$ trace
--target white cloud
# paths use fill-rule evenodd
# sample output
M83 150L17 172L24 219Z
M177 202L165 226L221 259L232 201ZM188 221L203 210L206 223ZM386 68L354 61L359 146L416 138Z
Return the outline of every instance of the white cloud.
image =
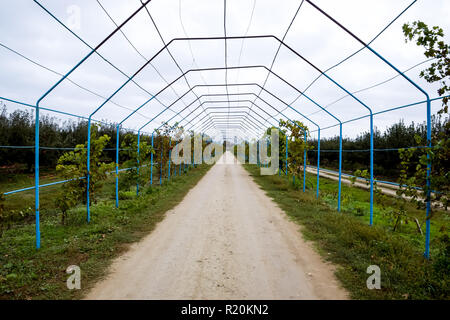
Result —
M36 61L61 73L66 73L89 52L88 48L60 25L35 3L24 0L0 3L0 42ZM360 48L360 44L305 2L285 38L286 43L323 70L328 68ZM148 8L165 42L185 36L194 37L223 36L223 0L152 0ZM227 36L235 36L250 35L277 35L281 40L301 1L227 0ZM401 27L402 23L420 19L430 24L442 26L449 34L450 3L444 0L423 0L416 3L378 39L371 46L403 71L424 59L422 49L404 42ZM412 1L315 0L314 2L364 40L369 41ZM38 67L0 46L0 96L33 103L58 80L58 76ZM392 77L396 73L368 51L364 50L328 74L350 91L355 91ZM182 70L199 68L224 67L224 40L175 42L168 48ZM110 95L127 79L98 56L94 55L69 77L80 84L106 97ZM279 44L272 39L227 40L228 66L249 65L270 65ZM421 95L405 79L397 78L387 84L357 95L361 99L375 111L421 100ZM101 104L102 100L65 81L42 104L86 116ZM81 30L73 30L93 47L116 27L95 1L82 0L75 3L81 10ZM144 9L122 29L139 52L146 58L152 58L163 46L163 42ZM182 74L166 50L153 59L154 69L148 65L135 80L153 95ZM303 91L319 73L286 48L282 48L275 62L273 70L298 89ZM119 31L98 52L130 76L146 62L127 41ZM166 108L160 102L169 105L190 88L182 77L171 89L164 90L158 97L159 101L153 100L127 121L125 125L137 129ZM342 97L345 92L323 77L307 90L307 95L324 107ZM140 6L140 1L99 0L116 23L121 23ZM112 100L132 110L144 103L150 96L133 84L128 84ZM187 109L172 121L179 121L199 106L198 102L186 108L196 97L191 93L173 105L172 110L163 113L146 129L150 131L185 108ZM335 120L303 97L291 105L323 127L335 124ZM352 98L346 98L329 107L329 111L344 120L367 114L367 110ZM377 116L375 124L383 128L403 117L407 121L420 121L424 119L423 106ZM228 70L228 83L264 83L268 71L256 69ZM186 77L191 85L206 84L224 84L225 70L215 71L191 72ZM299 93L275 77L269 76L266 88L288 103L294 102ZM67 9L74 1L38 1L63 22L69 19ZM109 103L95 117L119 121L132 112ZM298 119L300 115L264 92L262 96L287 116ZM432 96L436 96L436 86L430 86L417 76L424 65L409 72L408 76L426 89ZM345 127L345 133L351 137L367 129L367 121L359 121ZM224 87L194 88L197 94L226 93ZM260 92L257 87L230 87L229 92ZM277 119L282 116L260 101L261 106ZM202 108L198 108L194 115L187 118L201 117ZM226 95L202 100L226 100ZM327 130L322 136L335 134L336 130ZM216 104L227 108L228 103Z

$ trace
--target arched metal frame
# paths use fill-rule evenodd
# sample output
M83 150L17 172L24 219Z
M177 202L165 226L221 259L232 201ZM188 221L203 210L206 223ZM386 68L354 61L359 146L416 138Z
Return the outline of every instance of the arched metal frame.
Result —
M176 38L165 44L163 48L151 59L149 60L139 69L93 112L89 115L88 122L88 173L87 178L88 182L87 203L87 220L89 223L90 217L89 189L90 173L90 147L91 125L92 117L124 87L141 71L149 64L151 60L168 47L175 41L214 40L225 40L240 39L273 38L296 55L315 69L322 75L335 85L344 91L356 101L369 111L370 121L370 223L372 226L373 220L373 151L374 147L373 142L373 114L371 108L333 79L274 35L254 36L227 37L225 32L225 37L191 38ZM118 31L132 19L138 13L149 4L151 0L142 2L142 5L111 33L94 48L89 53L58 81L37 100L35 108L36 112L35 121L35 199L36 225L36 247L40 248L39 205L39 120L40 103L60 84L74 71L114 35ZM316 5L311 0L305 0L314 8L363 45L363 49L366 48L394 70L411 84L419 91L425 95L427 107L427 145L431 148L431 100L426 91L409 78L391 63L336 20ZM427 195L426 224L425 256L429 258L430 226L430 220L428 219L430 214L430 191L428 187ZM431 159L428 156L427 171L427 186L430 186ZM336 118L326 110L322 108L334 118L339 121L340 131L342 137L342 122ZM340 163L342 156L342 140L340 140ZM303 96L317 105L314 101L296 89ZM44 8L49 14L64 26L63 24ZM232 69L226 63L225 70ZM133 112L130 116L139 110L141 107ZM150 97L149 101L157 96ZM139 130L138 135L142 132ZM38 5L42 6L36 1Z

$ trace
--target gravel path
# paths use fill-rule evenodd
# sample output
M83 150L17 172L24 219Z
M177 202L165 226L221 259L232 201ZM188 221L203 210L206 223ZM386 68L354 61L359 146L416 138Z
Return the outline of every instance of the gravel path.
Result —
M302 239L298 225L288 220L286 214L260 189L241 165L236 163L232 155L226 153L221 162L216 164L186 196L178 206L166 213L166 217L151 234L132 246L128 252L114 261L107 277L95 285L86 298L91 299L345 299L348 295L339 286L333 274L333 267L321 259L311 246Z

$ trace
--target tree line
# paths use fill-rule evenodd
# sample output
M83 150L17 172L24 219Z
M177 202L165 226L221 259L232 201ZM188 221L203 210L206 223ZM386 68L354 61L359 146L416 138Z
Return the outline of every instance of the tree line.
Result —
M383 132L374 127L374 175L378 177L384 177L396 180L400 174L400 165L401 161L398 149L404 149L412 147L425 147L419 141L426 141L426 135L427 129L426 122L405 124L403 120L391 125ZM342 143L343 153L342 160L343 170L351 172L358 170L368 169L370 162L370 132L366 131L353 138L344 137ZM328 138L322 138L320 143L321 149L320 160L321 166L337 169L339 162L339 136L335 136ZM443 120L438 116L434 115L432 118L432 129L433 135L444 133L449 135L447 123L450 122L448 118ZM311 165L315 165L317 161L317 139L314 139L309 142L314 148L308 152L308 161Z
M33 147L35 142L35 120L33 111L23 110L18 110L8 113L5 104L0 102L0 166L4 168L7 167L12 173L33 172L34 168L34 151ZM81 120L77 121L69 120L62 122L55 118L48 115L44 115L40 117L40 142L41 146L40 155L40 166L45 169L54 169L60 157L72 148L87 141L88 124L87 121ZM107 123L98 127L98 136L106 135L110 137L105 146L101 161L108 162L115 162L116 135L116 124L112 123ZM118 161L123 162L129 160L127 152L120 152ZM119 133L119 140L124 141L126 135L132 133L128 131L121 129ZM141 142L151 144L151 136L141 135ZM157 146L160 138L156 137L154 142Z

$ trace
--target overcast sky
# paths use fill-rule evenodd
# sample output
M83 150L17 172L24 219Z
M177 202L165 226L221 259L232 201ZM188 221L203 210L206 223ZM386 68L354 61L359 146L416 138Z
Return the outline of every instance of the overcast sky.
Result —
M209 40L173 41L166 50L159 51L174 38L193 37L224 37L224 0L153 0L107 42L95 53L69 76L70 81L65 80L41 102L41 106L86 116L91 114L131 76L149 60L153 59L134 79L137 84L129 83L94 115L93 119L120 122L155 95L159 94L123 123L124 127L138 129L153 119L143 130L150 133L168 119L172 123L179 121L187 128L202 129L213 123L212 129L244 122L245 133L259 131L284 117L301 120L312 130L317 128L313 122L322 128L335 125L338 119L344 121L369 114L367 108L351 97L344 98L345 91L323 76L310 87L302 97L298 97L320 73L300 58L298 53L321 70L327 69L361 48L360 44L305 1L297 0L226 0L226 35L230 37L272 35L284 40L290 50L271 37L252 39L228 39ZM28 0L0 1L0 96L35 105L37 100L67 72L92 50L85 44L95 47L129 16L141 6L140 0L78 0L43 0L38 2L76 34L79 38L67 30L34 1ZM450 0L418 0L370 46L403 72L424 60L423 50L412 43L405 43L401 27L406 22L421 20L430 25L440 25L446 32L446 41L450 43ZM315 4L331 15L364 41L369 42L385 27L414 1L410 0L312 0ZM366 49L326 74L351 93L395 77L397 73ZM382 85L354 94L375 112L424 100L424 95L400 76ZM379 115L373 120L380 130L399 120L423 122L426 114L425 103L417 106ZM369 129L368 118L344 125L344 136L353 136ZM409 77L435 98L437 86L431 86L417 76L426 63L407 72ZM228 67L247 67L239 69L206 71L190 71L182 77L187 70ZM337 127L321 131L323 136L333 136L339 131ZM6 102L9 112L19 106ZM64 121L69 117L49 113ZM433 111L438 111L439 101L433 104ZM228 109L236 113L229 120ZM229 129L228 135L242 134ZM272 67L273 74L261 66ZM332 115L322 111L320 107L326 108ZM172 82L173 86L159 92Z

